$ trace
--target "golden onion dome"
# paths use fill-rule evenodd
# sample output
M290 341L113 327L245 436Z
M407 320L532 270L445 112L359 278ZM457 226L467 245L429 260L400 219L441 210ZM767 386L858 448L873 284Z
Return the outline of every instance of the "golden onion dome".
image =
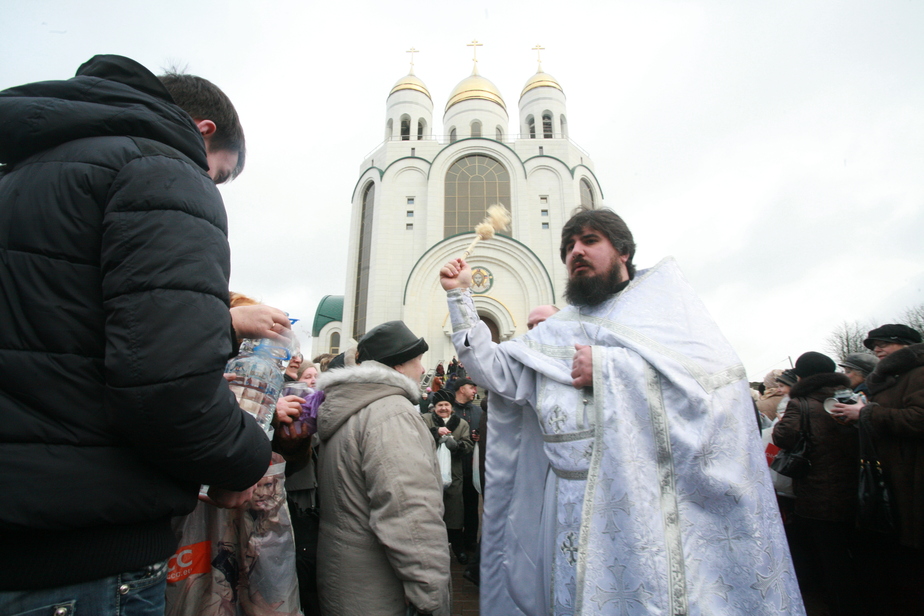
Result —
M463 101L470 100L486 100L498 104L506 111L506 107L500 92L496 86L489 80L479 75L476 66L471 75L460 82L454 89L450 95L446 108L447 112L454 105Z
M521 93L520 98L522 98L527 92L540 87L553 87L563 92L562 88L555 78L549 74L544 72L540 69L526 83Z
M432 100L432 97L424 84L415 74L414 76L413 69L409 74L399 79L389 93L389 96L394 93L402 90L414 90L422 93Z

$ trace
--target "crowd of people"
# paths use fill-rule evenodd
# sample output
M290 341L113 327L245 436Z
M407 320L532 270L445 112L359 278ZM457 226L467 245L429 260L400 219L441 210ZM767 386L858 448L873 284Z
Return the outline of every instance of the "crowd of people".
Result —
M294 347L287 314L228 290L230 254L224 208L216 186L240 174L246 161L243 131L231 101L207 79L174 73L158 77L127 57L95 56L70 80L32 84L0 92L0 229L17 231L0 234L0 476L0 614L34 614L395 616L452 613L450 560L467 566L465 576L479 586L485 616L602 614L639 615L924 614L924 347L919 331L892 323L869 331L864 352L833 359L815 351L802 354L790 370L773 371L752 393L742 363L672 259L637 271L634 236L611 209L579 209L561 229L560 258L567 271L566 307L537 306L528 314L526 334L498 344L476 310L469 263L453 258L435 273L446 296L456 357L425 370L428 343L400 320L378 324L342 353L308 359ZM234 397L225 368L245 340L284 340L283 393L272 400L272 425L265 431ZM771 440L782 453L801 452L808 465L791 477L771 474L764 445ZM266 394L270 387L255 377L245 384Z

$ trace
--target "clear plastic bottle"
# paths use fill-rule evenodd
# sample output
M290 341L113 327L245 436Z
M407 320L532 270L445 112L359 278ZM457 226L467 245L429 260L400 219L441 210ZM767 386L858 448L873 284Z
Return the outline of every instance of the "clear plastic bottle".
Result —
M291 359L293 351L297 352L298 343L293 334L286 332L284 340L259 339L246 339L242 341L240 354L228 362L225 372L234 374L235 378L229 384L242 409L254 416L261 427L272 437L273 429L271 425L276 403L281 393L284 382L284 373Z

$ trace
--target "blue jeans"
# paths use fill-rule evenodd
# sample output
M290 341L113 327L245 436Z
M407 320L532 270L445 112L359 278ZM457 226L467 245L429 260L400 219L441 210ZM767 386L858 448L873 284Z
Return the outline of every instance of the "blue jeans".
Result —
M163 561L143 568L135 572L125 573L89 582L48 589L25 591L0 591L0 615L9 616L164 616L167 563Z

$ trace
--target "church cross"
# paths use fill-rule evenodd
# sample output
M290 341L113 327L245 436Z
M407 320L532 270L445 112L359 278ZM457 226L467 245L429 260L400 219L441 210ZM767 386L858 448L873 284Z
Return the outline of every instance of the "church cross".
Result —
M532 50L537 51L537 55L538 69L541 73L542 68L541 61L541 51L545 50L545 48L538 44L536 46L532 48Z
M407 50L406 53L410 53L411 54L411 58L410 62L411 70L413 73L414 61L414 55L415 53L419 53L419 50L416 50L412 45L411 49Z
M478 42L478 41L473 39L472 42L466 45L467 46L473 47L473 62L476 63L478 62L477 57L477 48L484 45Z

